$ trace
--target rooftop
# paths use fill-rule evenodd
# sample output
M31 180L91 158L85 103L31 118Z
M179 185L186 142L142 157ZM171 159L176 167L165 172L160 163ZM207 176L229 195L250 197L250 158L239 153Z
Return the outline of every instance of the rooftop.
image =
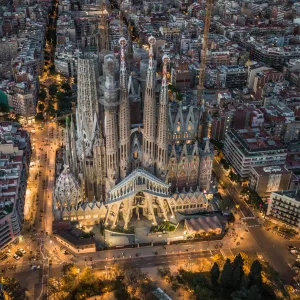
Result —
M283 196L285 196L295 200L298 202L300 202L300 191L298 190L287 190L283 191L278 191L271 193L273 194L277 194Z
M285 146L278 140L268 135L268 134L264 129L260 128L250 128L246 129L242 129L238 130L232 129L229 134L234 142L236 142L238 147L241 145L249 152L253 153L262 151L281 150L285 150Z

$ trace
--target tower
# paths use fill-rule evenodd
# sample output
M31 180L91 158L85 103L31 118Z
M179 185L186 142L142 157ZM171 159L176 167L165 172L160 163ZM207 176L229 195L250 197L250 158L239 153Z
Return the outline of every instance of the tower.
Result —
M113 55L110 54L105 56L104 61L104 66L105 82L103 87L104 95L104 124L105 134L106 156L106 163L107 175L106 186L107 190L113 187L118 179L119 175L119 165L118 142L118 132L117 111L119 103L118 98L118 89L115 78L116 68L117 63Z
M212 168L213 162L214 152L210 145L210 141L209 138L204 138L203 141L200 151L199 180L199 185L203 190L207 191L210 189L212 172Z
M120 153L120 175L121 179L124 179L128 173L129 164L128 162L129 158L130 144L130 110L128 94L127 74L126 70L125 53L126 42L125 38L120 38L119 42L121 47L120 62L120 96L119 119L119 131Z
M93 128L98 114L98 102L97 89L98 67L98 58L95 54L89 53L85 53L79 57L78 62L78 100L76 113L77 129L78 137L80 145L82 139L85 145L86 155L91 155L92 151Z
M143 118L144 129L143 130L143 153L142 164L144 168L148 169L153 170L153 166L155 157L155 150L156 128L156 110L155 87L155 71L153 57L153 46L156 42L155 38L151 35L148 40L150 46L149 51L149 61L147 73L146 86L144 103Z
M157 158L156 163L158 175L163 178L166 174L167 170L168 156L168 96L167 73L167 65L169 61L169 57L165 54L162 59L163 61L163 74L161 90L160 96L159 107L158 123L157 138L156 145L157 143L157 152L156 150Z

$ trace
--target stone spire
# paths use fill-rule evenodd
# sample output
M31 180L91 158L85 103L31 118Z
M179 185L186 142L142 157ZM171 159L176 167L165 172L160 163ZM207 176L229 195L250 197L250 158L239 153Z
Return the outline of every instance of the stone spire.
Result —
M78 169L77 152L76 144L76 140L75 136L76 136L74 123L73 118L71 113L70 136L70 141L71 151L72 167L72 171L75 173L73 174L77 174Z
M156 128L156 110L155 87L155 70L153 58L153 46L156 41L154 37L150 36L148 40L150 46L149 51L149 63L148 67L146 85L144 105L143 116L143 123L144 127L143 132L143 155L142 164L144 168L148 168L152 167L154 162L155 156L155 150Z
M163 74L159 106L158 126L157 139L157 167L159 175L163 178L166 173L167 164L168 156L168 95L167 72L167 65L169 61L169 57L166 55L164 55L162 61L163 59Z
M76 112L77 130L79 140L84 140L86 147L87 155L91 155L92 150L92 146L93 128L95 112L98 114L98 99L97 90L98 66L98 59L97 55L90 53L85 53L78 58L78 99Z
M117 114L119 101L118 100L118 88L116 84L115 78L116 66L116 62L115 58L111 55L107 55L104 62L105 74L105 82L103 88L104 92L105 126L105 139L106 151L107 185L107 191L114 186L119 176L119 172L118 133L118 129Z
M66 119L66 123L65 140L65 151L64 164L70 166L71 156L71 147L70 138L69 127L67 117Z
M124 179L128 173L128 164L130 148L130 111L128 95L128 90L127 77L125 56L125 52L126 42L125 38L120 38L119 42L121 47L120 62L120 96L119 119L119 125L120 157L120 175L121 179Z

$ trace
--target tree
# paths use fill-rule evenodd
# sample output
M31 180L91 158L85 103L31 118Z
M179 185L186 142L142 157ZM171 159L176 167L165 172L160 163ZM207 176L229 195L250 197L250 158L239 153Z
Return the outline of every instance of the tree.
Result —
M53 104L49 104L46 110L45 111L47 114L48 112L50 116L54 116L56 112L55 108L54 108Z
M211 281L213 285L217 284L218 282L218 281L220 274L220 270L218 264L215 262L212 267L211 270Z
M11 299L13 299L24 300L29 298L26 295L26 288L23 288L16 279L6 277L2 279L3 284L3 288L4 290L10 298Z
M227 170L231 167L230 166L228 162L223 158L220 160L220 162L223 166L224 169Z
M45 109L45 105L42 103L41 102L38 106L38 109L39 111L43 111Z
M71 90L71 88L69 84L65 82L65 83L62 84L61 88L66 92Z
M44 120L43 114L44 113L40 112L36 114L35 119L36 121L40 121Z
M169 267L160 267L162 268L158 268L157 271L158 276L160 276L162 278L166 279L166 278L171 276L171 272Z
M232 277L233 273L232 264L230 260L231 259L227 259L224 265L221 275L220 279L220 283L222 287L228 289L232 287Z
M244 265L243 259L240 253L235 257L235 258L233 262L233 280L232 280L234 288L237 289L240 287L243 275L244 275L243 265Z
M53 74L51 75L55 74L55 65L52 64L49 68L50 74Z
M9 112L9 106L3 103L0 103L0 112L5 113Z
M240 267L239 266L233 269L232 280L232 284L234 288L234 289L238 289L240 286L242 278L242 271Z
M53 84L49 86L49 94L52 96L56 95L56 94L58 90L58 88L56 84Z
M43 87L40 91L39 96L40 100L44 101L46 99L47 95L47 93L45 89Z
M248 290L248 294L246 300L260 300L262 297L260 292L260 288L256 285L254 285Z
M262 270L262 266L258 260L256 260L252 263L250 271L248 275L248 286L250 287L254 285L256 285L259 287L263 286L262 285L262 276L261 272Z

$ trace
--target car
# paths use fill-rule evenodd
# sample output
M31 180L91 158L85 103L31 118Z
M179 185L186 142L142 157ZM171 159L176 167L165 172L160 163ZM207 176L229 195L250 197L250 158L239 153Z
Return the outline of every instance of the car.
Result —
M18 251L20 251L24 254L26 254L26 251L22 248L18 248Z
M288 248L290 250L295 250L297 248L295 246L289 245Z
M31 270L35 270L37 268L36 265L32 265L31 268Z
M40 269L40 265L35 266L38 268L36 269Z
M16 251L16 253L14 254L16 254L20 257L24 256L22 255L24 254L20 251Z
M14 254L13 257L14 259L19 260L21 258L16 254Z

